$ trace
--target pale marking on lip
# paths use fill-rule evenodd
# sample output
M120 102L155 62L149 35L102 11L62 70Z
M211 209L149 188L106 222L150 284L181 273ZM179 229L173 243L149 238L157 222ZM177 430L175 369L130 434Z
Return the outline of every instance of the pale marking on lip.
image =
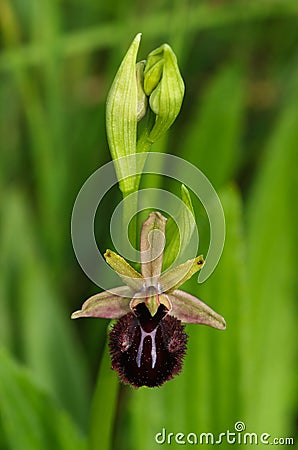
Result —
M158 326L158 324L155 329L148 333L143 330L141 326L140 325L141 333L141 338L140 342L136 359L137 366L140 367L141 365L141 358L142 356L144 339L148 336L150 336L151 340L151 350L152 368L154 368L156 363L157 357L156 348L156 344L155 339Z

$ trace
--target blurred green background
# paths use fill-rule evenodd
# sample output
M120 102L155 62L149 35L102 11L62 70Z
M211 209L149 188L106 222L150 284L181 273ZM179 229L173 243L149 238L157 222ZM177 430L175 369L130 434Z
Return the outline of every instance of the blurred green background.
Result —
M1 157L0 186L0 448L4 450L97 450L146 450L159 448L154 436L165 428L168 433L190 433L234 431L235 421L244 421L247 432L270 433L272 437L297 437L297 271L298 183L298 5L297 0L200 0L105 1L51 0L0 0L0 135ZM219 192L225 212L227 232L224 254L214 274L202 285L190 280L184 289L198 296L226 318L226 332L188 324L189 348L182 375L158 389L119 387L107 357L102 358L108 321L102 320L70 321L70 315L90 295L99 290L81 271L73 253L70 236L70 220L73 203L82 184L93 171L110 159L105 132L105 100L117 68L136 32L143 32L139 61L163 42L169 43L176 53L186 86L186 93L182 111L165 139L152 149L179 155L202 169ZM115 188L97 224L98 241L103 250L110 245L108 226L113 209L120 199L120 193ZM204 253L208 235L206 219L194 200ZM173 441L163 447L181 448ZM153 178L146 182L158 185L160 181ZM164 180L163 187L177 189Z

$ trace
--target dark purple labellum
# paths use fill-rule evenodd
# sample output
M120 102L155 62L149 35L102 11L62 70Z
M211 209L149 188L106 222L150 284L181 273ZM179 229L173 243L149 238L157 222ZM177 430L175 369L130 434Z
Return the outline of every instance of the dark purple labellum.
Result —
M161 304L153 318L144 303L139 303L135 309L135 314L129 313L119 319L111 331L109 344L112 361L112 368L117 371L122 381L135 387L147 386L152 387L160 386L166 381L171 379L181 371L183 358L186 352L187 336L181 323L178 319L167 315L167 308Z

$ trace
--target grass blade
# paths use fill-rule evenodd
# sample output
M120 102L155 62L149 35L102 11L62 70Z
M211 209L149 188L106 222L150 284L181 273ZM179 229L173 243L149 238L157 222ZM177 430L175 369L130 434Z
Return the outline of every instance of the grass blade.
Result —
M17 450L21 449L26 450L74 450L86 450L86 443L83 437L65 413L56 406L49 396L47 392L43 390L27 371L15 363L8 353L2 348L0 348L0 413L1 423L9 450Z

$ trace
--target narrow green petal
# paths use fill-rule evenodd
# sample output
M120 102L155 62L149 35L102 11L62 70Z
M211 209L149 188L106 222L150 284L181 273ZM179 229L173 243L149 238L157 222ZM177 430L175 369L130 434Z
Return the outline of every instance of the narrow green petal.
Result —
M158 212L152 212L147 220L143 224L141 234L140 246L141 254L141 268L143 277L147 280L146 283L148 286L155 285L161 273L163 253L165 242L165 234L166 218Z
M172 291L180 286L190 278L203 267L204 263L203 255L201 255L193 259L189 260L182 264L174 268L169 270L163 274L160 278L160 282L163 292Z
M167 294L172 305L172 308L169 314L186 323L193 323L206 325L222 330L226 329L226 324L224 318L213 310L208 306L204 303L195 297L183 291L179 290L175 290L169 294Z
M83 317L93 317L115 319L121 317L130 311L129 305L132 293L130 289L126 286L120 286L122 287L115 288L110 291L105 291L101 293L95 295L86 300L82 306L81 310L74 312L71 316L72 319Z
M135 291L141 290L143 282L142 276L123 258L111 250L107 250L104 256L107 262L117 273L127 285Z

